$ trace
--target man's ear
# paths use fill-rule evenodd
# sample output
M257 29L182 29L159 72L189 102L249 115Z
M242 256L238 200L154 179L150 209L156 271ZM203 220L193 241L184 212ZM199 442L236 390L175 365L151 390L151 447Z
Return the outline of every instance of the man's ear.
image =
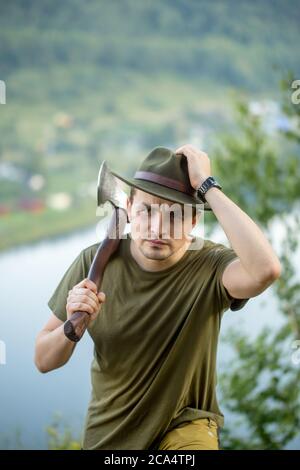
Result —
M195 216L193 216L192 221L192 225L194 229L195 225L199 223L202 213L201 212L197 212Z

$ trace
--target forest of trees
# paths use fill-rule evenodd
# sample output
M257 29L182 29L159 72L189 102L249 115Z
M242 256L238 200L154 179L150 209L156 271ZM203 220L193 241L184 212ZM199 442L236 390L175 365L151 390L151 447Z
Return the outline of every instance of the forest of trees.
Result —
M2 218L0 250L15 242L14 237L27 218L13 219L13 213L18 212L19 202L27 205L27 199L39 198L33 207L43 208L47 197L54 192L67 191L75 205L79 220L86 221L87 209L92 202L86 198L86 187L95 181L101 159L107 159L110 164L129 175L144 154L157 145L173 146L189 138L191 128L195 134L217 132L230 117L230 92L234 90L247 94L249 99L277 99L278 83L283 71L290 70L300 74L300 57L297 50L299 41L299 2L291 0L240 1L230 0L112 0L43 0L16 0L0 4L0 79L6 84L6 104L0 106L0 213L12 213L12 218ZM47 220L33 220L23 234L41 236L41 226L48 230ZM41 175L45 183L42 189L33 192L29 182L36 174ZM16 177L6 178L7 172L13 172ZM92 221L95 213L91 210L88 220ZM206 139L205 144L209 151L209 143Z
M224 0L156 0L139 2L134 0L111 1L103 0L67 0L63 2L56 0L39 2L35 0L17 0L13 2L2 2L0 16L0 53L1 75L6 79L21 69L48 70L55 65L73 66L67 73L72 74L75 85L73 92L79 87L77 82L82 67L94 74L94 68L113 68L115 73L124 68L146 74L175 73L185 76L211 80L218 86L225 84L248 87L254 91L276 86L276 72L271 67L292 68L296 73L300 66L297 42L300 11L298 2L291 0L240 1Z

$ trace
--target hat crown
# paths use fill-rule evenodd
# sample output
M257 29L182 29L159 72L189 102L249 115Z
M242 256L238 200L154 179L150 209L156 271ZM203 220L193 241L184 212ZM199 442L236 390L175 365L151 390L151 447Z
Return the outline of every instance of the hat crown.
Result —
M182 154L176 154L171 150L167 148L159 146L161 147L155 147L142 162L138 170L139 171L145 171L160 175L166 178L172 179L181 183L192 191L193 189L191 185L188 172L188 168L186 156Z
M112 174L122 181L140 190L158 197L164 199L183 204L192 204L194 207L199 204L203 206L203 201L199 196L197 190L193 188L190 182L187 157L183 154L178 154L165 147L159 146L154 148L140 164L133 177L125 177L112 170ZM204 204L204 210L212 210L206 201Z

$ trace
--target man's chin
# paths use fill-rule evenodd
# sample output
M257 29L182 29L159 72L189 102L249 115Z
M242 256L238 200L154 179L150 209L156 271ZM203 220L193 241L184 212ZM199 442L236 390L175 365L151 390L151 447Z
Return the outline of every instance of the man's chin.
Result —
M144 242L142 245L143 249L142 250L145 256L149 258L156 259L164 259L169 256L170 248L168 244L155 244L148 241L150 240L144 240Z
M161 251L155 250L155 248L153 249L147 250L147 252L144 252L144 256L148 259L151 260L162 261L168 258L169 256L168 254L164 253Z

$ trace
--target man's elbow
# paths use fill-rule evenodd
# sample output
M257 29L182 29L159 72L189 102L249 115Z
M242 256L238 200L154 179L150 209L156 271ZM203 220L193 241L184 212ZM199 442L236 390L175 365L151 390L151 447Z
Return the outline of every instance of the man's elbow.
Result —
M34 363L39 372L44 373L46 373L50 371L52 369L47 368L43 362L41 362L35 355L34 362Z
M45 356L45 355L41 349L39 348L40 344L39 345L38 339L37 341L34 354L34 363L38 371L44 374L45 373L49 372L54 369L50 366L49 362Z
M59 368L65 365L68 361L68 359L62 360L58 362L58 361L53 362L53 360L51 360L43 355L40 351L35 351L34 359L34 363L39 372L43 373L44 374Z
M280 262L279 261L265 268L264 272L261 279L261 282L269 285L273 283L281 276L282 270Z

